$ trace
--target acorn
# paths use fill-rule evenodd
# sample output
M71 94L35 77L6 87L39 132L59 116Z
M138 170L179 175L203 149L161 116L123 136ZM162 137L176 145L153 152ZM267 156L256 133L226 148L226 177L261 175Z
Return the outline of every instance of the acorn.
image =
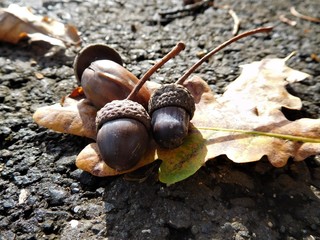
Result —
M74 70L76 79L78 80L78 83L81 83L81 78L83 73L88 66L93 62L99 60L110 60L122 66L123 62L121 57L119 53L115 50L107 45L97 43L99 44L90 44L85 47L81 49L75 58L73 65Z
M86 97L93 105L99 109L103 107L107 103L116 100L124 99L130 94L132 90L139 81L139 79L134 75L122 66L123 62L121 56L112 48L103 44L91 44L82 49L78 54L74 62L74 70L76 78L81 86ZM148 101L150 97L150 93L145 86L141 86L139 93L131 100L137 101L145 107L147 107Z
M108 166L119 171L127 170L135 166L143 156L148 146L150 139L150 118L145 108L139 103L127 99L123 100L115 100L107 104L97 112L96 122L97 130L97 143L102 158Z
M172 83L174 84L166 84L157 89L152 95L149 101L149 113L152 119L151 122L152 130L154 139L160 146L171 149L175 148L181 145L183 141L188 134L189 123L192 118L194 114L195 108L195 103L193 97L189 91L184 87L178 84Z

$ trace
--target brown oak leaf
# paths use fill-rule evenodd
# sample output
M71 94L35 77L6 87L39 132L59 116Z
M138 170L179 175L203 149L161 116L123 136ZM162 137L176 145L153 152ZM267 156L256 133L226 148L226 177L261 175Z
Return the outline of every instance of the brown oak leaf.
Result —
M183 84L194 94L197 103L195 116L191 121L192 125L190 133L185 143L179 148L172 150L165 150L159 149L157 152L158 156L163 162L160 168L160 180L169 184L182 180L196 172L206 161L225 154L230 160L239 163L251 162L260 160L263 156L267 156L271 164L276 167L283 167L291 156L295 161L300 161L310 156L320 154L320 119L301 119L294 121L289 121L281 111L282 107L299 110L303 106L300 99L288 93L285 87L288 83L302 80L309 75L292 69L285 65L286 59L266 59L259 62L244 65L241 75L229 85L223 95L215 97L206 83L200 77L194 77ZM184 161L171 160L178 154Z
M88 100L84 98L80 99L74 99L70 97L65 97L62 102L49 106L45 106L40 108L34 113L33 117L34 121L40 125L48 128L58 132L67 133L89 138L96 139L96 130L95 119L97 110Z

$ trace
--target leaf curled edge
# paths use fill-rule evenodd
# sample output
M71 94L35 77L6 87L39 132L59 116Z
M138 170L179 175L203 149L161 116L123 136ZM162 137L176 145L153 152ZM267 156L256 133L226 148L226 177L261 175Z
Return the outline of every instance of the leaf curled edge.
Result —
M67 97L64 101L63 105L59 104L55 104L50 106L45 106L37 109L33 116L35 122L40 125L58 132L67 133L89 138L94 139L96 138L96 132L95 119L97 111L95 107L91 105L89 101L85 99L78 101Z

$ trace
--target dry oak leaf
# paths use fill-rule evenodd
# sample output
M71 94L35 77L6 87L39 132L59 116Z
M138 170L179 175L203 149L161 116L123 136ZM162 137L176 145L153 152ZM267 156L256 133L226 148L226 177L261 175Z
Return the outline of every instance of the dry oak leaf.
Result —
M196 109L194 117L191 122L190 131L183 145L178 148L171 150L159 148L152 141L146 155L135 169L151 162L159 158L163 161L159 170L159 180L165 183L171 184L182 180L194 174L206 161L221 155L225 155L234 162L242 163L260 160L263 156L267 156L272 165L280 167L285 165L289 157L299 161L309 156L320 154L320 119L301 119L294 121L290 121L281 113L281 108L300 109L302 104L300 99L289 94L284 87L289 83L302 80L309 75L292 69L284 65L287 59L267 59L242 66L243 70L240 76L228 86L223 96L214 96L206 82L196 76L184 83L194 96L196 103ZM80 152L76 160L76 165L81 169L98 176L110 176L124 173L115 171L107 166L100 158L96 143L92 143ZM72 104L73 117L63 122L56 117L50 117L56 126L54 130L78 134L80 127L94 136L95 134L86 121L94 121L95 115L91 113L90 117L84 118L79 112L78 104L85 100L67 100ZM64 104L58 109L53 109L52 106L40 108L35 114L35 120L38 124L54 129L48 124L48 120L42 122L41 113L46 108L46 115L58 115L68 104ZM82 105L81 112L86 113L85 109L91 105ZM75 125L71 126L74 121L81 127Z
M308 75L285 66L286 59L267 59L242 66L243 70L240 76L228 86L224 94L215 98L208 86L203 80L197 77L187 81L185 85L195 96L197 102L195 116L191 121L192 125L190 133L185 143L180 147L170 151L158 149L157 154L163 162L160 168L160 181L170 184L180 181L195 173L207 160L212 159L220 155L225 155L231 160L238 163L254 162L260 160L263 156L267 156L271 164L276 167L283 167L291 156L296 161L300 161L310 156L320 154L320 119L301 119L294 121L288 121L281 111L282 107L299 110L303 106L300 99L288 93L285 87L288 83L305 79ZM179 156L181 160L176 160L173 156Z
M11 4L8 8L0 8L0 41L10 42L14 44L18 43L21 39L25 38L29 38L31 42L36 41L43 41L53 45L64 47L71 45L76 45L80 44L80 38L78 34L77 30L74 26L70 25L65 25L62 23L45 16L44 17L35 15L26 7L21 7L15 4Z
M67 133L79 136L86 137L96 140L96 130L95 119L97 110L86 98L81 98L80 100L74 99L70 97L66 97L62 102L49 106L45 106L40 108L34 113L33 117L34 121L41 125L58 132Z

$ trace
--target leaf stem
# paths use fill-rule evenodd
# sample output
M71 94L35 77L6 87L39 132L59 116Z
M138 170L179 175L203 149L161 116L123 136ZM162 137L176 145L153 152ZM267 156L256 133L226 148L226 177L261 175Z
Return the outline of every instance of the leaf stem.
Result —
M213 55L222 49L234 42L240 39L257 33L265 32L269 32L274 28L272 27L260 27L262 28L258 28L245 32L234 37L221 44L217 47L208 53L197 62L182 76L176 81L176 84L182 84L201 64L207 60Z
M284 58L284 62L286 62L293 56L298 52L294 51L292 52L288 55L288 56Z
M283 134L268 132L255 131L236 129L219 128L211 127L195 127L198 129L211 131L226 132L230 132L241 133L251 135L264 136L278 138L292 141L303 142L316 143L320 143L320 139L318 138L312 138L308 137L296 136L291 135Z
M177 55L183 50L185 49L185 44L182 42L178 42L174 48L158 62L153 66L145 73L131 92L128 96L127 99L129 100L135 97L145 82L149 79L152 74L156 71L168 61L173 58Z

